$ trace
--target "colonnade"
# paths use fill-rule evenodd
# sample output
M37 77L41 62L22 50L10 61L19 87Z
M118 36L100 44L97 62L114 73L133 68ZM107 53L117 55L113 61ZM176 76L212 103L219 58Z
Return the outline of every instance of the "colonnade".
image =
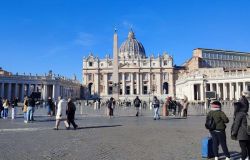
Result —
M205 92L208 91L213 91L216 93L217 97L217 99L226 100L238 100L240 97L243 90L249 90L248 82L246 81L236 81L234 82L209 82L195 83L190 85L189 95L191 100L200 100L204 101L206 97L205 96Z

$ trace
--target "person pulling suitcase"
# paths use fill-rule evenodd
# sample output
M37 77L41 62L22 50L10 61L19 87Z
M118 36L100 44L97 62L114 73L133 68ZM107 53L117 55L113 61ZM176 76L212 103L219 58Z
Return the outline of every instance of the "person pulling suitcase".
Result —
M226 125L224 125L230 121L223 111L221 111L221 103L218 101L213 101L211 104L211 110L208 114L206 118L206 121L205 126L209 131L212 137L212 145L213 153L215 160L217 160L219 159L218 148L220 143L222 148L222 149L226 157L226 160L230 160L230 156L227 145L226 138L226 132L225 134ZM208 146L209 148L209 143Z

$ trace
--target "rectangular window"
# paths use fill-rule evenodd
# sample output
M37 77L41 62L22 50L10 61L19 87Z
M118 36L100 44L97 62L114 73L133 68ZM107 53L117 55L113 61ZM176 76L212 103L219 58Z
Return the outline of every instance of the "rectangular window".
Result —
M126 86L126 95L129 95L130 93L130 86Z
M148 80L148 77L146 73L143 73L142 76L143 81L144 80Z
M113 90L112 86L109 86L108 90L108 94L111 95L112 94L112 90Z
M91 81L92 79L92 75L90 74L88 74L88 80Z
M143 94L148 94L148 87L147 86L143 86Z
M89 67L92 67L93 66L93 62L89 62Z
M164 66L168 65L167 64L167 60L164 61Z
M125 80L128 81L130 80L130 76L129 73L125 73Z
M135 93L133 94L137 94L137 91L135 87L133 92Z
M112 80L112 74L110 73L108 73L108 80Z

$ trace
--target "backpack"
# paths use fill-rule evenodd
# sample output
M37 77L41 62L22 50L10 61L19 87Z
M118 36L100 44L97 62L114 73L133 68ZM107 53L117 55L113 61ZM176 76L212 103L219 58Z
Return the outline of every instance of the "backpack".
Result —
M140 100L139 99L135 99L135 104L134 102L135 106L139 106L140 104Z
M214 120L213 116L209 115L211 116L207 116L206 118L206 122L205 125L206 129L210 130L211 131L215 130L216 128L216 124Z
M250 135L250 116L248 115L246 115L247 123L247 128L246 126L247 134Z
M108 108L112 108L112 104L113 104L111 100L109 100L108 103Z

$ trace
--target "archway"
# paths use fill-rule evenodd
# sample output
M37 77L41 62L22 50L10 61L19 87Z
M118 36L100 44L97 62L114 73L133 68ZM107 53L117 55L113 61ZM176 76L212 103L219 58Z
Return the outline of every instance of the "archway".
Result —
M164 82L163 85L163 92L164 94L168 94L169 93L168 82Z
M89 95L92 95L92 87L93 83L89 83L88 86Z

